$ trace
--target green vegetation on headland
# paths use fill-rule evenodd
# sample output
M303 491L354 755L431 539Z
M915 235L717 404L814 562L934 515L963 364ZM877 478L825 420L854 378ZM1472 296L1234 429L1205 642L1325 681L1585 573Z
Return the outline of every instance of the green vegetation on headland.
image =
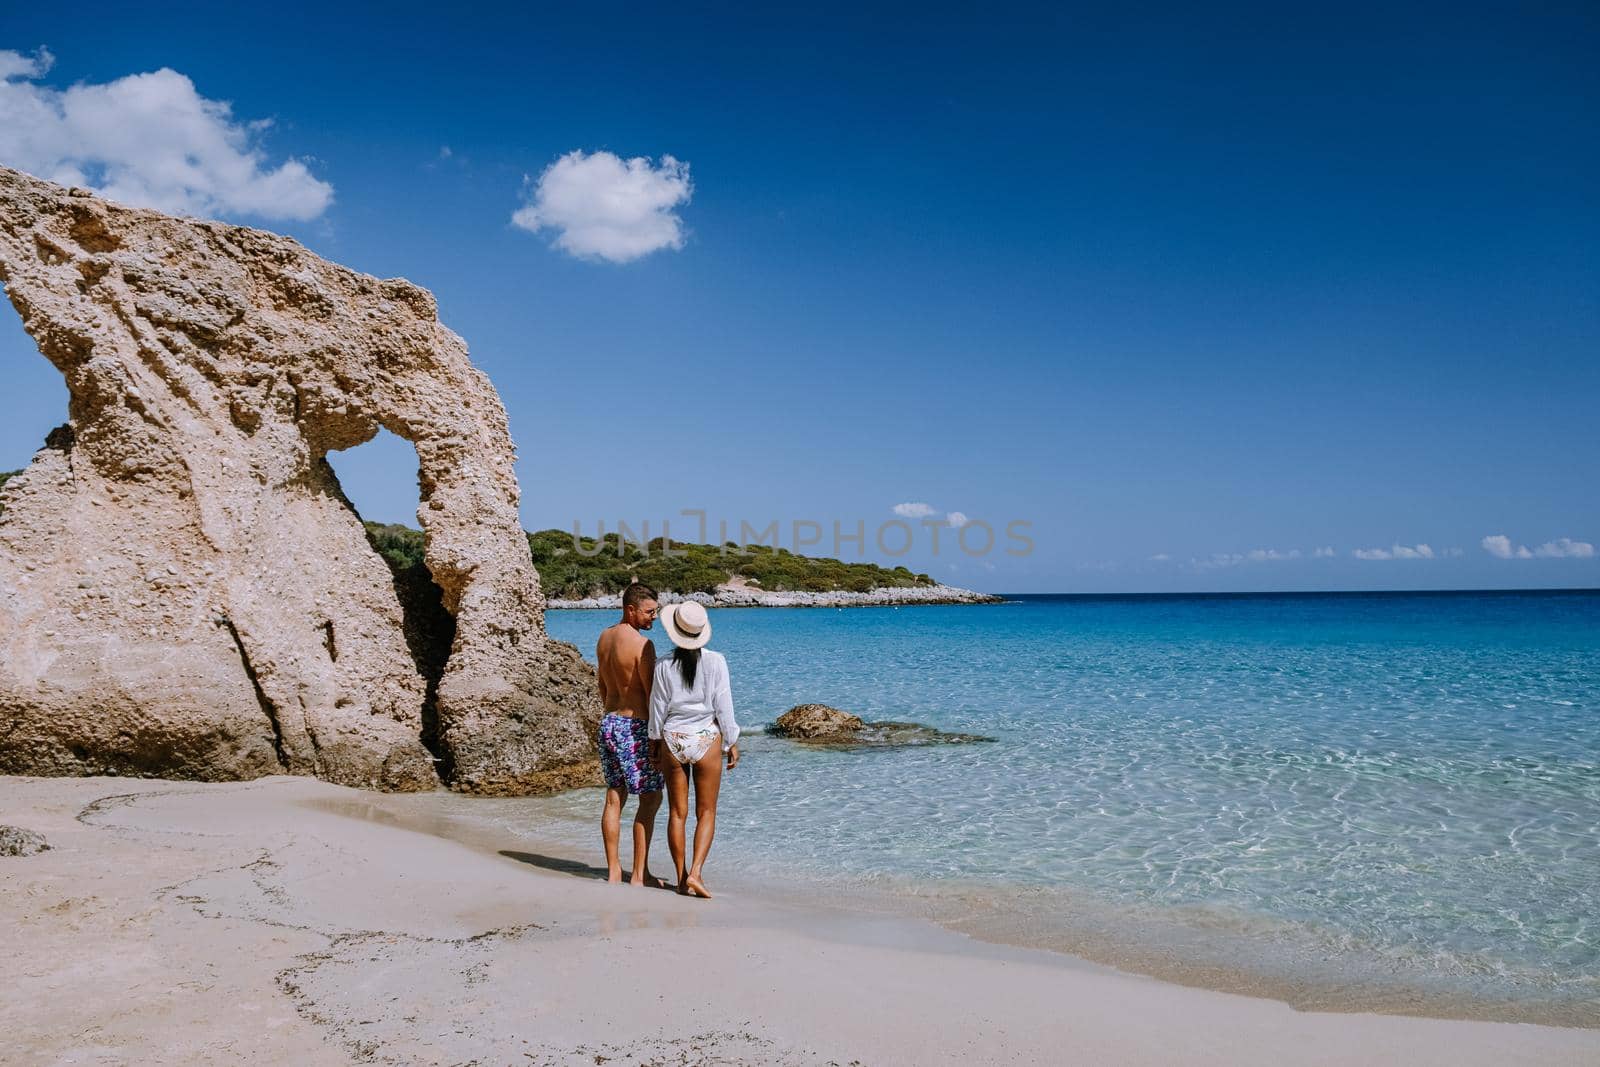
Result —
M765 545L717 545L672 543L669 556L660 537L644 545L621 541L616 533L601 538L579 537L576 542L570 532L550 529L527 535L531 553L545 596L570 599L619 593L635 578L663 591L710 593L736 575L768 592L865 592L875 588L930 586L936 584L927 574L917 574L902 566L890 569L871 564L805 556ZM408 568L423 563L423 534L403 525L370 523L365 523L372 546L395 567Z

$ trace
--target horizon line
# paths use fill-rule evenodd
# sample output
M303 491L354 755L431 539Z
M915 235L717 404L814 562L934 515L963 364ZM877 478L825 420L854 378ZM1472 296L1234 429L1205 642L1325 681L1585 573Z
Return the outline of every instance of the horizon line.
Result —
M1210 591L1036 592L996 592L991 595L1007 598L1051 597L1096 598L1166 598L1314 596L1472 595L1563 594L1600 594L1600 587L1496 587L1492 588L1313 590L1232 590Z

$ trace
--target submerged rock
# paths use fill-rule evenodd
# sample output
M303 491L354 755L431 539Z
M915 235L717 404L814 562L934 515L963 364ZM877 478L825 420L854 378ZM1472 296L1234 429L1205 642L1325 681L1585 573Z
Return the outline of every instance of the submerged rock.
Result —
M927 725L913 722L880 721L865 723L855 736L844 743L850 746L911 746L941 744L959 744L993 742L994 738L980 735L943 731Z
M50 849L45 837L38 832L18 827L6 825L0 827L0 856L30 856Z
M537 791L591 764L599 708L592 673L572 646L546 638L539 584L518 519L519 492L505 410L490 382L469 360L464 342L439 322L432 294L401 279L379 280L322 260L291 239L256 230L126 208L0 166L0 277L27 330L66 380L71 422L53 432L30 466L0 490L0 774L107 774L225 780L288 772L383 789L433 789L441 766L453 787L486 794ZM373 549L326 456L371 440L382 427L416 448L429 596L403 586Z
M879 747L990 742L993 738L971 734L947 732L919 723L890 721L868 722L853 714L823 704L803 704L792 708L777 719L766 731L770 734L808 744L829 747Z

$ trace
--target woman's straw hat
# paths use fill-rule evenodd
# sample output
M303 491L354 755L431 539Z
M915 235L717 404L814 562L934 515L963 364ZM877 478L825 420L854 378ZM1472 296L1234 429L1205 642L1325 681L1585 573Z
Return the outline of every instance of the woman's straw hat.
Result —
M697 602L688 601L678 604L667 605L660 614L660 621L669 638L676 646L690 650L702 648L709 642L712 630L705 608Z

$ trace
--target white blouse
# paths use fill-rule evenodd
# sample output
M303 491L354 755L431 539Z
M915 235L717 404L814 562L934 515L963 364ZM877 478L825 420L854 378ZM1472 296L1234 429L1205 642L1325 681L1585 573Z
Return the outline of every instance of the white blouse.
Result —
M685 687L681 670L670 654L658 659L654 671L649 707L648 737L660 740L664 731L689 732L713 728L721 730L723 751L727 751L738 740L740 729L735 720L727 663L724 656L716 650L703 649L696 671L694 687Z

